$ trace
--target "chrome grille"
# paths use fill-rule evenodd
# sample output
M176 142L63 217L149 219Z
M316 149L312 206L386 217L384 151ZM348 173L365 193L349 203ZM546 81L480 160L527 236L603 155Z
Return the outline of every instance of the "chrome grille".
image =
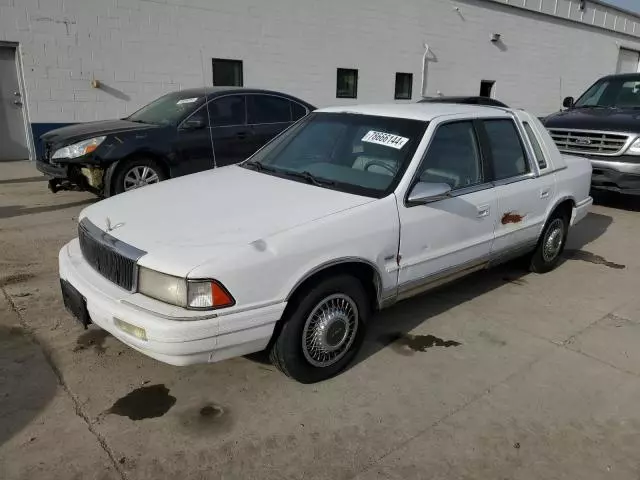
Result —
M618 155L622 152L630 138L627 134L609 132L591 131L584 131L557 129L548 129L551 135L558 148L561 152L608 156Z
M83 256L93 269L112 282L129 291L134 291L137 283L137 260L146 253L121 241L99 229L88 220L84 218L79 225L78 232L80 245Z

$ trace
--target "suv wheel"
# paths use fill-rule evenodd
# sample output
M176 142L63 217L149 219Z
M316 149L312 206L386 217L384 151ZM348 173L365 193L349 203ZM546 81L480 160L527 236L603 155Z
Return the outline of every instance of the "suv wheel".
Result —
M296 296L289 305L282 328L271 349L270 356L272 363L286 375L302 383L315 383L332 377L344 370L354 357L361 345L365 332L365 325L370 313L369 303L360 281L348 275L341 275L324 279L309 289Z

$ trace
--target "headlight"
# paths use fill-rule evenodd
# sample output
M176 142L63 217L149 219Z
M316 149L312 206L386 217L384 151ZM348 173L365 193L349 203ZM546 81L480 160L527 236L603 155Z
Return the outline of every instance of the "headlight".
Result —
M625 153L631 155L640 155L640 137L638 137L629 147Z
M92 152L105 140L106 136L100 136L73 144L56 150L52 156L52 159L77 158Z
M235 300L222 284L214 280L189 280L161 273L144 267L139 267L138 292L166 303L189 309L208 310L232 306L235 304Z

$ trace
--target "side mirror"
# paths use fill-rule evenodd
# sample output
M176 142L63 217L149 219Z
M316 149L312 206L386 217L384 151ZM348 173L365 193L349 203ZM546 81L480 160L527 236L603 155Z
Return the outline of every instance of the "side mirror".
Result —
M407 199L409 203L416 204L425 204L444 199L449 197L452 189L447 183L434 183L418 182L412 189Z
M206 120L202 117L194 115L183 122L181 126L182 130L196 130L204 128L207 126Z
M573 97L565 97L563 101L563 107L568 108L572 108L575 102L575 101Z

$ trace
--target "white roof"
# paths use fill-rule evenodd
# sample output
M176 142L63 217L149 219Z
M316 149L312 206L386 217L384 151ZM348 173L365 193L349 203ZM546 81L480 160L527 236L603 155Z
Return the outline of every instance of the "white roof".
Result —
M483 117L503 117L508 116L508 109L494 107L464 104L444 103L406 103L402 104L398 103L371 105L358 105L331 107L319 109L315 112L346 113L391 117L430 121L439 116L462 114L472 117L480 116Z

